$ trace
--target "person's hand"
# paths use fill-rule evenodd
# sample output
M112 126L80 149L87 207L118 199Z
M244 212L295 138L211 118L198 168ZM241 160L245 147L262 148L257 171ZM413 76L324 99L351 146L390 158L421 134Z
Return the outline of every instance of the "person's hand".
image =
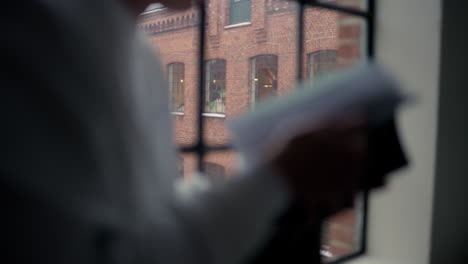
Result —
M355 196L363 188L367 156L367 123L365 117L358 115L354 115L332 120L323 123L309 132L294 138L271 161L273 166L277 168L294 196L304 200L310 212L314 213L314 217L318 220L345 208L352 206Z

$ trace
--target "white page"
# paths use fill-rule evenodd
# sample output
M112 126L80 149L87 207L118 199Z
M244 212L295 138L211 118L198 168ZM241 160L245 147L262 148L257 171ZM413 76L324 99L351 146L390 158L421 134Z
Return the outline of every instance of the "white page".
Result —
M304 133L320 121L330 117L351 112L364 111L368 114L370 122L377 123L384 121L392 117L396 107L402 101L403 97L397 84L383 69L373 63L364 63L349 70L334 74L328 78L313 82L309 81L302 84L289 96L279 97L256 106L255 111L228 123L232 133L234 147L242 153L247 166L253 166L266 154L281 147L294 136Z

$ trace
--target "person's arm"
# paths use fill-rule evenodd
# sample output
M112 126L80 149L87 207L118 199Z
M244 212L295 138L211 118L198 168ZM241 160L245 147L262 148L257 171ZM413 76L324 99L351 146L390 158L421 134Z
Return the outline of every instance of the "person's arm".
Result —
M308 209L308 222L319 226L322 219L335 212L352 205L355 194L363 187L358 185L362 178L366 150L365 133L365 121L360 117L346 117L346 120L329 121L306 134L296 138L280 151L264 158L264 163L257 168L248 170L241 175L230 178L225 184L218 188L202 188L191 195L183 194L176 208L175 217L180 220L189 240L198 242L189 245L197 254L201 262L216 263L241 263L254 255L267 240L280 215L296 197L303 200ZM199 263L193 258L194 263Z
M132 86L133 76L128 73L126 37L133 37L126 34L113 36L120 28L111 11L100 14L106 8L93 9L93 1L87 1L89 9L69 15L76 17L87 14L88 18L76 23L64 13L50 13L49 9L15 9L18 22L7 17L4 22L14 32L8 40L7 61L12 70L2 74L2 84L7 88L3 92L1 117L4 124L0 139L7 154L1 165L3 183L7 183L11 192L25 199L24 203L40 212L40 221L25 222L30 215L19 214L12 210L12 230L22 230L21 242L32 245L29 249L16 244L12 249L27 255L33 251L36 263L84 263L97 262L120 263L124 262L199 264L237 263L250 254L268 234L268 226L287 204L289 192L293 193L307 174L289 182L289 169L299 160L306 164L310 160L292 159L273 164L289 164L272 169L270 165L260 166L231 181L224 186L200 193L190 200L154 195L164 191L164 180L154 179L175 175L175 164L166 157L172 155L169 129L170 124L154 118L153 110L162 109L160 115L167 109L165 104L154 105L158 97L161 102L167 101L164 94L134 103L134 89L146 90L147 87ZM155 68L140 64L143 68L131 69L133 73L151 72ZM27 38L37 38L33 45L28 45ZM154 85L141 80L138 84ZM114 26L111 31L103 26Z
M291 195L284 181L277 171L265 166L265 167L248 170L239 175L233 177L219 186L205 190L196 191L191 195L179 195L175 209L175 214L181 221L182 228L190 238L191 244L198 252L197 256L201 259L192 263L243 263L266 239L270 233L272 225L275 219L286 207L291 199Z

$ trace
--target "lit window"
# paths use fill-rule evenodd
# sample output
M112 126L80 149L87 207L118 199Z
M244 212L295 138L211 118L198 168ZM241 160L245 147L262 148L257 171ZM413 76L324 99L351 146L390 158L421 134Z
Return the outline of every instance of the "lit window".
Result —
M250 81L251 83L251 101L252 107L257 102L266 98L276 95L277 89L277 68L278 64L276 55L260 55L251 59L250 63L251 75Z
M226 88L225 90L226 80L226 61L222 59L214 59L206 61L206 83L205 87L206 91L205 113L218 113L225 114L225 96Z
M230 0L230 4L229 21L231 25L233 24L237 24L251 21L251 0Z
M308 72L309 78L313 79L321 76L329 72L334 70L336 66L337 56L337 50L321 50L308 54Z
M179 62L175 63L168 64L168 77L170 96L170 107L171 111L176 112L184 112L184 64Z

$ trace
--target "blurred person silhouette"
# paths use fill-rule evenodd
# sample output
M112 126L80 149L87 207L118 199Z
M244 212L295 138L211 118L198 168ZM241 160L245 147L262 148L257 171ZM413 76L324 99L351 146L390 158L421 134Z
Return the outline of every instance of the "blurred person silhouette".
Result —
M0 143L2 147L1 172L2 203L4 210L2 238L8 244L5 258L17 263L241 263L269 238L273 229L271 223L285 211L291 201L299 196L308 209L308 222L318 223L324 217L350 205L353 195L369 185L363 178L369 150L366 120L359 115L324 122L322 126L291 141L289 145L272 157L265 157L263 164L250 168L219 186L194 193L187 199L173 188L176 172L176 151L172 141L167 89L158 59L142 33L135 26L136 18L152 0L18 0L3 3L1 20L3 25L2 58L5 67L0 76L2 90ZM168 8L188 8L192 3L187 0L160 0ZM303 169L312 163L317 164L313 169Z

